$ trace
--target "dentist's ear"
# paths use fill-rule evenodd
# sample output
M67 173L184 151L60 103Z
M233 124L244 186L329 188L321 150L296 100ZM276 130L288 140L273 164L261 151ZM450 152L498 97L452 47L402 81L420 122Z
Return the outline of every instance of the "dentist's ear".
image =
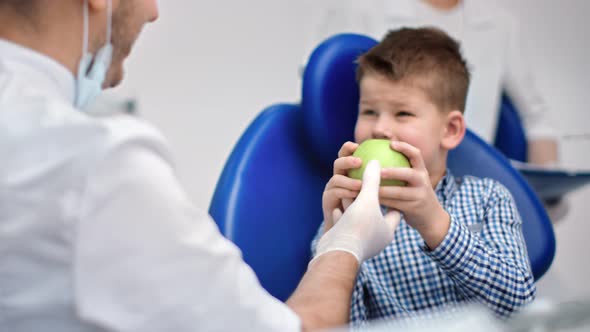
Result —
M106 10L107 6L107 1L109 0L81 0L82 4L86 1L88 1L89 9L91 11L101 11Z
M107 10L108 2L110 0L87 0L89 5L89 10L92 11L103 11ZM117 8L121 0L111 0L111 3L113 10ZM81 0L82 4L83 4L85 0ZM130 1L128 0L123 0L126 1Z
M450 150L456 147L460 144L464 137L466 132L466 126L463 114L459 110L454 110L447 113L445 121L445 128L443 129L441 143L442 147L447 150Z

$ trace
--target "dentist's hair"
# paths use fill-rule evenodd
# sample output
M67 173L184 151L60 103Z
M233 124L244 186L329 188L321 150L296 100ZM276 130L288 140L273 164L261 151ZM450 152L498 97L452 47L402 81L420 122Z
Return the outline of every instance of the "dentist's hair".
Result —
M390 31L381 42L359 57L357 72L357 82L361 80L365 74L376 74L381 75L395 82L401 82L418 86L422 89L436 106L443 111L457 110L464 112L470 76L467 64L460 51L459 43L454 40L441 30L431 27L424 27L420 28L403 28L398 30Z
M30 17L36 9L38 2L37 0L0 0L0 10L11 10L17 14L24 17Z

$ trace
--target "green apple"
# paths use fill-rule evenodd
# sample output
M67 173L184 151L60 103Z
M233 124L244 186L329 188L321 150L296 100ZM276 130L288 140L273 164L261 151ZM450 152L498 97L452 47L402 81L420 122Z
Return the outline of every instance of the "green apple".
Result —
M407 167L411 167L409 161L402 153L392 150L390 146L390 141L385 139L370 139L361 143L352 155L361 159L362 159L362 166L359 168L349 170L348 175L349 177L362 180L362 177L367 164L371 160L378 160L382 168ZM404 186L407 184L403 181L397 180L381 180L381 186Z

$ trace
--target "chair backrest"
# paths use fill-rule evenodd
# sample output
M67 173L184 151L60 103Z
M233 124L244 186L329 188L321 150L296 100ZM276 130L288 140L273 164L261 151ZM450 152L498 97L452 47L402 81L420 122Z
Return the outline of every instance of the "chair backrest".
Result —
M528 152L526 135L521 120L515 107L511 100L507 94L503 94L501 99L500 110L494 143L495 147L504 154L507 158L523 162L526 162Z
M281 300L285 300L295 288L304 272L310 257L310 243L322 220L321 199L324 186L330 176L329 171L320 166L313 154L302 129L303 121L301 109L298 105L276 105L268 108L257 117L242 136L230 155L219 180L211 203L209 212L218 225L221 232L241 249L244 259L255 271L262 285L273 295Z
M534 276L537 281L549 268L555 255L555 237L551 222L541 202L528 183L518 171L512 167L504 155L484 141L472 132L468 131L461 144L449 153L448 166L457 176L470 175L492 178L506 186L514 198L523 223L523 233L527 247L528 254Z
M282 104L269 107L252 122L231 153L218 182L209 211L218 224L222 233L241 249L245 260L254 270L265 288L278 299L285 300L296 287L307 266L310 255L309 245L322 219L321 198L324 187L331 175L333 162L342 143L353 138L358 102L358 87L355 81L356 58L377 43L368 37L352 34L336 35L325 41L311 55L304 74L301 105ZM524 221L523 226L529 254L536 280L540 278L552 261L555 246L553 230L546 214L535 195L522 178L498 152L469 132L463 143L450 157L451 168L458 175L467 174L492 177L501 181L512 191Z

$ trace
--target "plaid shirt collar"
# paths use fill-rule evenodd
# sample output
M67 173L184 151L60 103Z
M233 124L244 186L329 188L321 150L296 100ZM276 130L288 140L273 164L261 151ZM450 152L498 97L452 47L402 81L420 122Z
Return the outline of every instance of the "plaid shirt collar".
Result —
M446 206L447 202L449 202L454 192L456 191L457 187L456 183L455 178L451 171L447 168L445 175L441 179L438 183L435 188L435 193L437 197L443 206Z

